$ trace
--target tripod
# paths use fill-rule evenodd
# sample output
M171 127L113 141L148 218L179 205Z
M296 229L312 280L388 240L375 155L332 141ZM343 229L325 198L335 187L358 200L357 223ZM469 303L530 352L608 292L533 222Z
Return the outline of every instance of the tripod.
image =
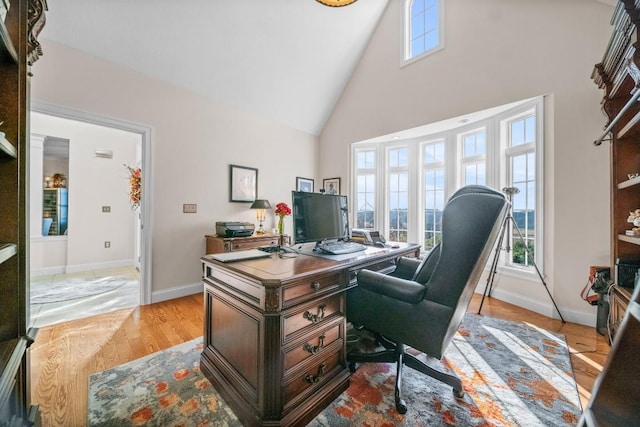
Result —
M519 189L515 187L506 187L501 190L507 195L510 204L509 209L503 223L499 238L497 243L493 260L491 265L491 269L487 278L487 284L485 287L482 299L479 307L478 314L480 314L486 296L491 296L494 279L497 272L497 266L500 252L506 233L507 237L505 250L508 254L511 250L510 244L511 242L511 225L517 232L519 238L522 243L527 254L538 276L554 306L562 322L566 323L550 292L544 279L536 264L523 236L519 228L512 215L512 203L513 195L519 193Z

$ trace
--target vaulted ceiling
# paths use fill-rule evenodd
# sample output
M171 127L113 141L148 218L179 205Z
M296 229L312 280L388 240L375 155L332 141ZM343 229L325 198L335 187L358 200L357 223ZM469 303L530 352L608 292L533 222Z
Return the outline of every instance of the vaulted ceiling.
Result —
M77 0L48 1L47 23L40 36L141 72L241 110L254 113L271 120L314 135L319 134L337 102L389 0L361 0L349 6L336 8L327 7L314 0Z

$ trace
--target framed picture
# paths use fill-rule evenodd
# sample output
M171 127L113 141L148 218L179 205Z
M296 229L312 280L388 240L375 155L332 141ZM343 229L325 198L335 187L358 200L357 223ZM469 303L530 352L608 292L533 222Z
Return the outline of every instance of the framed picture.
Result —
M323 187L325 194L334 194L338 195L341 194L340 191L340 179L339 177L337 178L332 178L324 179L323 182Z
M235 165L230 165L230 185L229 202L243 202L247 203L252 202L255 200L257 194L258 180L258 169L254 168Z
M314 180L308 178L296 177L296 191L313 192L314 192Z

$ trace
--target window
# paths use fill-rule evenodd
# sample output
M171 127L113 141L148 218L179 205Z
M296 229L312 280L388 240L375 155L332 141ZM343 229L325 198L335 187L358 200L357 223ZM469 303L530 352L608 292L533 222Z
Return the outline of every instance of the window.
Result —
M430 142L423 145L423 169L424 222L423 248L428 251L441 241L441 215L445 201L445 167L444 140L439 140L434 142Z
M356 152L356 183L357 187L356 196L356 223L354 228L365 229L375 229L375 217L376 165L376 152L374 148L373 150L361 150Z
M476 131L461 135L462 142L461 146L462 150L461 169L463 174L461 182L465 185L477 184L480 185L486 185L486 131L483 129Z
M353 144L354 183L353 194L357 201L356 223L358 228L377 229L390 240L418 242L428 251L442 240L441 216L446 201L460 186L478 184L502 190L507 187L515 187L520 191L512 197L513 217L518 228L504 235L510 238L510 242L503 242L503 247L510 246L510 251L500 251L499 266L515 274L534 275L534 263L542 271L543 250L542 213L542 163L543 147L542 138L543 98L539 97L494 109L482 118L460 125L461 120L447 120L460 126L443 130L440 125L408 130L403 133L412 135L404 140L379 138L382 142L366 142ZM523 235L519 239L518 229Z
M442 46L441 39L441 0L406 0L405 27L405 49L404 60L408 61L432 52L438 49Z
M512 198L512 213L514 221L518 229L512 231L511 254L508 262L516 265L525 266L530 266L535 254L536 218L536 158L535 154L536 124L536 116L532 114L506 121L509 130L505 155L508 167L510 185L519 190ZM522 238L518 233L519 229Z
M388 234L390 240L400 242L407 242L408 210L408 198L409 194L408 187L409 178L408 169L408 151L407 147L389 149L387 153L388 161L388 173L387 182L388 193L387 198L389 207Z

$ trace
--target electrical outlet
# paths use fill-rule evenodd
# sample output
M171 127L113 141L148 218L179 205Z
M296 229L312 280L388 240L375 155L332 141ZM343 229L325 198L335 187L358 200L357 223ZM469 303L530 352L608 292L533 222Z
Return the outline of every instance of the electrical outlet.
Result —
M183 213L197 213L197 204L183 204Z
M109 206L102 206L102 212L105 213L110 213L111 211L111 207Z
M110 248L111 244L111 242L109 241L105 241L104 243L104 247L106 248Z

